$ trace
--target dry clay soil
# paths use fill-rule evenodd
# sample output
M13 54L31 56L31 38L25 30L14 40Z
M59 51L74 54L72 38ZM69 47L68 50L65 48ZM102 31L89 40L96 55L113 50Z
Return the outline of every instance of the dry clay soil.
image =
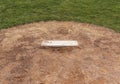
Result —
M0 84L120 84L120 33L118 33L110 29L84 23L72 22L66 22L50 21L48 22L43 22L33 23L25 25L22 25L7 29L0 30ZM40 45L43 40L76 40L80 43L78 47L64 47L60 48L42 47Z

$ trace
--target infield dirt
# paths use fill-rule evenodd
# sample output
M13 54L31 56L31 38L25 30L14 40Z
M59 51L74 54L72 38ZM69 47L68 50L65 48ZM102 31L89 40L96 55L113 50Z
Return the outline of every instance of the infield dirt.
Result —
M50 21L48 22L41 22L22 25L7 29L0 30L0 84L120 84L120 33L118 33L114 31L107 28L101 27L95 25L83 23L73 22L64 22L54 21ZM40 45L43 40L77 40L79 43L79 47L67 47L59 48L41 47Z

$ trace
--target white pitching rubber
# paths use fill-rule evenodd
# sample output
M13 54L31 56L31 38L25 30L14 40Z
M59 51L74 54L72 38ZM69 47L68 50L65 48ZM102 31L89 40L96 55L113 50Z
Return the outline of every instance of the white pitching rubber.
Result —
M45 46L54 47L69 47L72 46L70 47L74 46L78 46L78 42L73 40L49 40L45 41L42 41L41 46Z

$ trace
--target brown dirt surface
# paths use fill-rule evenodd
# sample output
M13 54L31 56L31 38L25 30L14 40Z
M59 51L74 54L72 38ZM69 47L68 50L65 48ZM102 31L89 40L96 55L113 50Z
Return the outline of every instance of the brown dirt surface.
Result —
M0 30L0 84L120 84L120 33L118 33L110 29L84 23L72 22L71 22L70 22L48 21L50 22L41 22L22 25L7 29ZM79 47L69 47L59 48L41 47L40 45L43 40L77 40L79 43Z

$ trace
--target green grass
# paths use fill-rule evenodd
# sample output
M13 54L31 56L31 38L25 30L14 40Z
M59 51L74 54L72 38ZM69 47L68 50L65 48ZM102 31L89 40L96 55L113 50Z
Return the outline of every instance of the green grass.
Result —
M0 0L0 29L6 28L17 25L22 24L34 22L41 21L55 20L62 21L77 21L81 22L90 23L107 27L115 30L119 32L120 32L120 0Z

